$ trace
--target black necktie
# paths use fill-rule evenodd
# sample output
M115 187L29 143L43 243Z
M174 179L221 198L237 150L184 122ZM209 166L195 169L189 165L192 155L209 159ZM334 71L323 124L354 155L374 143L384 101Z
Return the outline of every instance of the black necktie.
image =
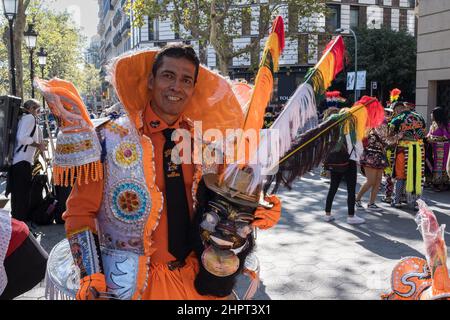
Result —
M182 164L176 164L171 161L171 153L176 144L171 139L172 133L175 129L168 129L162 130L166 140L164 145L163 154L163 162L165 182L165 194L167 206L168 229L169 239L169 252L180 261L183 261L191 251L188 241L188 237L190 225L190 220L188 204L186 194L182 168Z

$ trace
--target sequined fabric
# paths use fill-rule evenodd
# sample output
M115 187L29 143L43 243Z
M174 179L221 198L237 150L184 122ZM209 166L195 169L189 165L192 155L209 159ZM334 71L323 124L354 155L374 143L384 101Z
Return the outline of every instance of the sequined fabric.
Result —
M11 236L12 227L11 226L11 218L9 212L5 210L0 210L0 296L7 285L7 277L5 269L3 264L5 259L9 244Z

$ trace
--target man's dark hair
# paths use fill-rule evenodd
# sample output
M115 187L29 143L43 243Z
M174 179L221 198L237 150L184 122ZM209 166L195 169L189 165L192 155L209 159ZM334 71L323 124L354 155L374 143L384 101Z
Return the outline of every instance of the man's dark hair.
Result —
M40 102L34 99L29 99L31 100L28 100L23 104L23 108L27 110L36 109L40 107Z
M181 43L170 43L162 48L157 54L152 68L152 73L154 77L156 77L157 71L162 65L164 56L175 58L184 58L190 61L196 66L194 81L196 84L199 71L200 63L199 59L195 51L192 46Z
M432 115L433 113L434 120L438 125L442 126L447 130L449 122L446 110L444 108L440 107L437 107L432 110Z

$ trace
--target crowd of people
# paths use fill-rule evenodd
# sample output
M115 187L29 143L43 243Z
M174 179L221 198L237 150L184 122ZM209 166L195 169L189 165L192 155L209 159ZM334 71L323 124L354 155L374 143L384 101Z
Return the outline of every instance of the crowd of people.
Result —
M359 224L365 222L364 218L355 215L355 208L364 209L362 199L365 194L370 191L369 198L366 208L370 210L379 211L383 209L376 204L378 194L383 185L384 194L381 200L397 208L407 205L412 209L417 210L416 200L420 198L423 188L432 188L435 192L449 191L450 162L449 158L450 136L450 129L447 112L444 107L436 107L431 114L432 124L427 133L425 120L420 114L416 112L414 104L403 101L400 97L401 91L395 88L391 94L391 101L386 105L384 122L381 126L371 129L363 141L363 145L353 144L347 136L343 144L338 144L325 161L322 176L330 177L330 185L325 208L325 221L331 221L335 219L331 214L332 203L340 182L344 178L347 184L348 224ZM347 110L333 106L324 110L321 119L325 120L334 114ZM365 176L366 180L356 195L357 163L359 163L361 173Z

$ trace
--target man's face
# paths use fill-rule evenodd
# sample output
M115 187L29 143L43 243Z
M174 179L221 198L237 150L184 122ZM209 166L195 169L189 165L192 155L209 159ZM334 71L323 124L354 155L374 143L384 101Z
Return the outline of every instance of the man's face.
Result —
M156 113L160 115L167 115L173 117L181 115L185 109L194 92L195 83L194 82L196 67L192 62L184 58L174 58L165 56L161 65L157 71L156 76L151 75L149 78L149 87L152 92L152 107L156 109Z

